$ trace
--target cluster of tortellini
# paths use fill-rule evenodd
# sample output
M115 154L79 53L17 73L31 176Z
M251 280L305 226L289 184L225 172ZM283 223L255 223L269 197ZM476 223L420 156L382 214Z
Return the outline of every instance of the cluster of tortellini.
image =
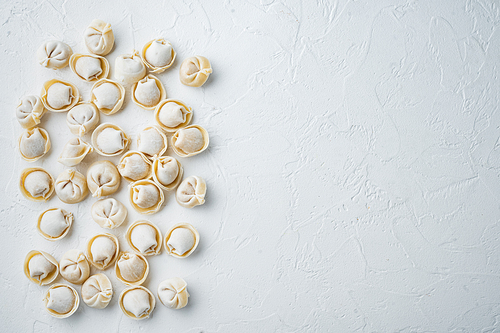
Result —
M109 79L110 65L105 56L113 50L114 36L110 23L94 19L84 32L84 40L89 54L74 53L70 46L60 41L50 41L43 43L36 53L37 62L47 68L56 70L69 66L78 79L92 84L89 101L83 101L77 86L63 79L52 79L43 84L41 95L24 97L16 109L16 116L24 131L18 141L21 157L28 162L35 162L48 153L51 147L50 133L38 126L45 112L66 112L66 123L74 137L65 144L56 161L68 167L75 167L93 152L105 157L121 156L117 165L107 160L99 160L89 165L85 175L73 169L66 169L55 178L42 167L27 168L22 171L19 182L20 191L29 200L43 202L48 201L54 192L61 201L67 204L76 204L91 196L97 198L91 209L92 219L103 229L116 229L126 221L128 213L124 204L109 196L119 189L122 177L127 181L130 205L139 213L144 215L157 213L162 207L165 200L164 191L176 191L176 200L182 207L191 208L205 203L206 183L200 176L184 177L183 166L177 158L165 155L169 144L168 133L173 151L181 158L193 156L205 151L209 144L208 132L200 125L191 124L193 109L180 100L167 98L166 89L156 75L172 66L176 58L176 53L171 43L161 37L146 43L141 52L136 51L117 57L114 64L114 80ZM167 254L177 258L186 258L196 250L200 237L198 231L189 223L174 224L164 236L155 224L146 220L139 220L128 227L125 239L132 251L121 251L118 238L110 233L99 233L88 240L85 251L74 249L67 251L58 262L51 254L36 250L30 251L25 258L24 271L29 280L41 286L50 285L43 300L46 310L54 317L67 318L79 308L80 296L73 286L63 283L54 283L59 276L71 284L81 285L80 293L84 303L90 307L100 309L107 307L113 295L113 285L104 273L91 274L91 269L104 270L113 266L116 278L128 287L119 295L119 305L125 315L134 319L148 318L155 307L155 295L142 285L149 275L148 257L160 254L163 248ZM142 129L136 137L137 150L127 151L133 139L118 125L108 122L100 123L100 113L109 116L121 111L124 102L126 88L129 88L132 101L143 109L153 111L156 124ZM74 222L74 214L60 208L49 208L39 215L36 227L39 234L48 241L57 241L67 236ZM211 64L204 56L186 58L180 66L179 77L182 84L200 88L212 72ZM176 277L160 282L157 293L160 302L167 307L177 309L185 307L188 302L187 284L182 278ZM91 133L91 142L85 142L81 137Z

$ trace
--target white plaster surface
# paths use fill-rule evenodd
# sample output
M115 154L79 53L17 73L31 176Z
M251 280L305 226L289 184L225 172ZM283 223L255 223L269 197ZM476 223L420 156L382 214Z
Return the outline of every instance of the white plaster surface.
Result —
M500 2L488 0L407 0L313 1L285 0L211 1L0 1L0 105L1 115L0 272L1 332L500 332L500 83ZM187 175L198 175L206 179L208 189L206 205L189 210L178 206L172 193L166 193L166 203L160 213L145 217L158 225L163 233L176 222L190 222L200 231L201 241L197 252L183 261L163 254L150 259L151 272L144 285L156 294L157 285L165 278L179 276L186 279L191 296L188 307L174 312L158 303L151 319L137 322L123 316L116 301L124 286L107 269L116 293L106 310L89 309L83 302L74 316L60 321L44 311L41 298L48 287L40 287L28 281L21 270L25 254L32 249L46 250L59 260L68 249L83 249L90 236L103 231L89 216L94 197L76 205L65 205L55 196L47 203L27 202L18 189L18 176L24 167L43 166L55 176L67 168L56 161L63 146L72 136L65 122L66 114L46 113L40 125L51 133L52 149L46 157L32 164L23 161L17 151L17 139L23 130L15 119L15 108L21 96L40 93L43 82L56 77L73 81L88 101L91 84L81 81L67 68L53 72L35 63L35 51L44 40L57 39L68 43L75 52L86 53L82 33L94 17L111 23L116 37L116 48L107 57L113 67L116 56L141 48L149 40L161 36L171 41L178 53L174 67L159 76L170 97L182 100L194 108L194 122L205 127L211 135L209 150L193 158L181 159ZM51 244L35 232L36 217L48 207L61 207L74 213L75 223L67 238ZM181 86L177 73L183 58L199 54L211 60L215 72L202 89ZM101 116L101 120L116 123L134 138L144 126L154 124L153 114L133 104L128 93L124 109L114 116ZM120 238L122 248L128 248L123 236L128 225L142 217L130 207L124 180L116 197L130 209L127 223L112 232ZM84 173L92 161L104 158L94 154L75 168Z

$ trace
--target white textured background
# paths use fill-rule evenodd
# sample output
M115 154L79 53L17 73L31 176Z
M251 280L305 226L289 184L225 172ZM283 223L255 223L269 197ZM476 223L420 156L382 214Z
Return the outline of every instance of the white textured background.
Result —
M500 318L500 93L500 3L492 0L468 0L258 1L37 1L3 0L0 5L0 85L1 135L0 252L1 330L11 332L65 332L72 331L152 332L344 332L500 332ZM194 108L194 122L206 127L212 137L208 151L183 161L186 175L196 174L208 180L207 204L190 210L179 207L170 193L161 212L148 218L165 231L174 223L182 221L194 224L201 233L201 245L193 256L183 261L163 254L150 260L151 272L145 285L155 293L158 283L168 276L185 277L192 297L186 309L171 311L158 303L151 319L136 323L121 313L115 296L106 310L94 310L82 303L77 313L60 321L47 315L41 302L45 289L26 280L21 267L26 253L33 248L48 251L58 259L70 248L84 249L87 239L102 229L90 219L91 197L77 205L64 205L55 196L46 204L29 203L18 191L19 173L28 165L17 152L17 139L22 130L15 118L15 108L22 95L39 94L44 81L57 76L75 82L87 100L91 85L78 80L68 68L56 72L37 65L34 55L41 42L50 39L64 40L77 52L86 52L81 34L94 17L112 23L117 45L108 58L113 67L115 58L161 35L172 42L179 55L174 67L160 75L169 97L181 99ZM76 220L68 238L51 244L35 232L36 216L49 207L61 207L74 212ZM71 136L63 114L45 114L41 126L49 131L53 144L49 155L32 165L43 166L55 176L66 168L55 161L65 143ZM181 60L197 53L211 60L215 72L201 90L180 85L177 75ZM128 94L125 108L117 115L100 118L120 125L133 137L145 126L153 123L153 114L132 104ZM117 197L129 207L128 225L140 218L127 201L125 180ZM94 155L76 168L82 173L98 155ZM117 282L109 269L117 297L124 286ZM121 237L127 228L123 226L112 232Z

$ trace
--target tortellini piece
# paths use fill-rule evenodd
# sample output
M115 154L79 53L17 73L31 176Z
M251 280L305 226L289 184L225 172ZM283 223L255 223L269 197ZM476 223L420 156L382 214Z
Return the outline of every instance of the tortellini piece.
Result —
M125 88L119 83L111 80L105 79L101 79L94 84L91 91L91 100L98 108L103 114L107 115L111 115L117 113L121 108L123 104L125 95Z
M20 102L16 109L16 117L18 121L23 128L28 129L33 127L39 124L43 115L44 115L46 110L41 100L38 96L26 96Z
M133 208L138 212L145 215L149 214L153 214L159 211L164 201L164 194L163 192L156 183L150 180L139 180L129 185L129 196L130 202Z
M40 235L46 239L50 241L58 240L66 236L70 229L74 220L73 214L62 209L58 208L50 208L40 214L37 224L37 229Z
M138 52L134 50L131 54L127 54L121 55L116 58L115 63L114 76L116 80L122 83L129 84L135 83L143 78L146 74L146 68L140 57Z
M176 57L176 53L172 47L171 43L162 38L158 38L160 39L155 39L147 43L143 48L141 54L144 64L149 68L152 73L161 73L171 66L174 62Z
M126 208L122 203L117 200L113 198L106 198L98 201L93 204L91 209L91 213L93 220L103 228L113 229L119 227L125 220L127 216L128 212Z
M155 109L155 119L158 124L161 128L167 132L174 132L182 128L187 126L191 121L193 115L192 108L187 106L186 104L181 101L173 99L167 99L160 102Z
M104 56L108 54L112 50L114 43L114 36L113 31L110 24L98 19L94 19L85 31L84 35L84 39L87 49L92 53L97 55Z
M119 126L109 123L103 123L96 128L92 134L92 144L95 149L97 153L103 156L114 156L122 154L128 147L130 140L128 136Z
M97 161L92 164L89 168L87 172L87 185L93 196L98 198L112 194L117 191L120 185L121 180L120 175L117 169L111 162L107 161Z
M209 139L208 132L202 127L198 125L191 125L184 128L177 130L172 137L172 147L174 151L178 156L183 157L188 157L196 155L206 150L209 144Z
M58 158L58 162L69 167L77 165L93 150L92 146L79 138L71 138L65 145L61 154Z
M52 176L43 168L36 167L34 168L30 168L24 169L21 174L19 187L23 195L28 199L34 201L45 201L49 200L54 191L54 180Z
M77 171L68 169L58 175L55 184L55 190L57 195L61 201L68 204L72 204L80 202L85 199L88 194L88 190L86 178L84 175Z
M141 255L128 252L121 252L115 264L115 269L116 277L122 282L127 285L139 285L143 283L146 279L148 275L149 271L149 266L148 262L145 257Z
M199 87L203 85L207 80L212 71L211 65L208 59L202 56L196 56L185 59L180 66L179 78L181 82L185 85L193 87Z
M50 138L48 132L42 128L36 127L34 128L25 130L20 137L18 141L19 147L20 152L23 159L29 162L33 162L44 156L50 149L51 145Z
M155 307L155 298L153 294L146 288L142 286L132 286L125 289L121 294L119 299L119 303L120 307L125 315L131 318L137 320L148 319Z
M79 298L78 294L74 288L68 285L64 284L54 284L48 289L46 294L43 300L45 307L49 314L57 318L66 318L70 316L78 309L79 305Z
M130 226L127 230L125 237L130 246L132 250L145 256L150 256L159 254L161 252L162 238L162 234L159 228L151 222L145 220L141 220L136 222Z
M145 155L138 151L129 151L123 155L118 164L117 168L120 173L127 181L132 182L137 181L143 179L147 179L151 178L152 172L152 164Z
M59 266L61 276L66 280L71 283L76 284L81 284L85 282L90 274L90 267L88 262L83 252L77 249L73 249L66 252L61 259Z
M47 41L42 44L37 51L36 55L38 63L43 66L48 68L55 69L59 69L63 68L68 65L69 60L73 52L70 46L63 42L59 41Z
M182 179L183 173L183 168L180 162L176 159L172 157L168 156L158 158L154 158L153 165L153 178L156 183L163 189L169 191L174 189L178 186Z
M70 59L70 67L73 72L81 79L88 82L96 81L102 79L104 79L108 77L110 67L108 61L103 57L96 55L73 54Z
M191 224L185 223L181 223L173 226L166 234L164 241L164 246L167 253L172 256L179 258L185 258L192 254L196 249L199 243L199 239L200 237L198 232Z
M81 137L95 128L99 122L100 118L99 113L97 107L92 103L88 103L84 102L78 104L69 111L66 118L67 124L72 134L76 135Z
M186 306L188 303L189 294L187 288L187 283L183 279L178 277L174 277L163 281L159 284L158 289L158 297L163 305L169 308L174 309L180 309Z
M24 272L27 278L31 281L41 286L49 284L56 279L59 273L59 268L57 260L54 257L47 253L42 251L32 250L27 255L24 262Z
M80 95L79 91L75 85L69 82L57 79L53 79L44 83L42 90L41 97L42 102L47 110L54 112L64 112L68 111L76 105L80 100Z
M179 204L184 207L188 208L192 208L196 206L201 205L205 203L206 183L201 177L195 176L190 176L182 181L182 182L177 189L176 194L176 199Z
M152 75L150 74L145 77L134 84L132 88L132 98L133 102L142 108L152 110L160 103L160 101L166 98L166 92L164 87L160 80Z
M168 147L168 141L166 135L158 127L154 126L150 126L143 129L137 136L137 150L141 152L148 157L152 159L155 155L160 156L164 154Z
M118 256L119 252L119 244L118 239L114 235L106 233L102 233L95 236L91 238L87 244L87 258L90 263L99 270L103 270L109 267L115 261Z
M113 294L113 290L112 285L109 279L106 275L100 273L91 276L86 280L82 286L81 291L82 298L85 303L90 307L98 309L102 309L107 307L112 298Z

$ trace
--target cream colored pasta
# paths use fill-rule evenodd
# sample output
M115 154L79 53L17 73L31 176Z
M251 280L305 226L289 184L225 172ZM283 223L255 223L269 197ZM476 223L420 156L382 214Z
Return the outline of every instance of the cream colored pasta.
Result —
M125 96L125 88L118 82L106 79L101 79L94 84L91 91L91 100L98 108L103 114L107 115L111 115L117 113L121 108L123 104Z
M57 260L49 254L43 251L32 250L26 255L24 263L24 272L27 278L31 281L41 286L49 284L56 279L59 273L59 268Z
M69 60L72 54L72 49L67 44L60 41L47 41L42 44L37 51L36 55L38 63L43 66L48 68L55 69L59 69L63 68L68 65Z
M62 209L58 208L50 208L41 213L38 218L37 225L37 229L40 235L46 239L50 241L58 240L66 236L70 229L74 220L73 214Z
M184 128L178 129L172 137L172 147L174 151L178 156L183 157L188 157L196 155L206 150L209 144L209 139L208 132L202 127L198 125L191 125Z
M212 71L211 65L207 58L200 56L195 56L186 59L181 63L179 74L180 81L185 85L193 87L199 87L203 85L207 80Z
M155 126L150 126L143 129L137 136L137 150L141 152L149 158L153 158L155 155L160 156L164 154L168 147L168 141L166 136L161 129Z
M119 303L120 307L124 314L130 318L137 320L142 320L148 318L151 314L155 307L155 298L153 294L146 288L142 286L132 286L125 289L121 294L119 298Z
M58 162L69 167L77 165L93 150L92 146L79 138L71 138L65 145L58 159Z
M109 123L103 123L96 128L92 134L92 144L97 153L103 156L114 156L122 154L128 147L130 140L128 136L119 126Z
M146 68L140 57L138 52L134 50L131 54L126 54L118 56L115 61L114 76L116 80L122 83L129 84L135 83L143 78L146 74Z
M161 73L171 66L174 62L176 57L176 53L172 47L171 43L162 38L158 38L148 42L142 49L141 56L145 65L149 68L152 73Z
M112 298L113 294L113 290L112 285L108 277L101 273L90 276L82 286L81 293L83 301L90 307L98 309L102 309L107 307Z
M81 137L95 128L99 122L100 118L99 113L97 107L93 103L81 102L72 108L67 114L66 121L69 128L72 134L76 135Z
M19 186L22 194L28 199L34 201L45 201L49 200L54 191L54 180L52 176L43 168L36 167L34 168L28 168L23 170L21 174Z
M163 189L169 191L174 189L178 186L182 179L183 173L183 168L180 162L176 159L167 155L162 157L155 157L153 161L152 171L154 181Z
M33 127L39 124L43 115L44 115L46 110L41 100L38 96L26 96L20 102L16 109L16 117L18 121L23 128L28 129Z
M94 197L100 198L102 196L110 195L117 191L120 185L121 180L119 172L116 168L111 162L107 161L97 161L92 164L89 168L87 172L87 184L89 189Z
M113 198L106 198L98 201L93 204L91 209L91 213L93 220L103 228L113 229L119 227L125 220L127 216L128 212L126 208L122 203L117 200Z
M148 275L149 271L149 266L148 262L145 257L139 254L132 253L128 252L123 252L119 254L119 255L117 260L115 264L115 271L117 279L127 285L139 285L143 283L146 279Z
M119 244L118 239L114 235L107 233L102 233L95 236L91 238L87 244L86 252L88 261L95 267L100 270L103 270L111 266L118 256L119 252Z
M129 151L123 155L118 164L117 168L120 173L127 181L132 182L143 179L147 179L151 178L152 170L151 162L145 155L138 151Z
M160 102L155 109L155 119L158 124L164 131L169 132L174 132L182 128L187 126L191 121L193 115L192 108L187 106L186 104L181 101L173 99L167 99Z
M59 262L60 273L63 278L69 282L75 284L81 284L85 282L90 274L90 267L88 262L83 252L77 249L73 249L66 252L61 259L60 264Z
M160 80L152 75L150 74L145 77L137 82L132 86L132 98L133 102L142 108L152 110L160 103L160 101L166 98L166 92L164 87Z
M108 54L112 50L114 43L114 36L113 31L110 24L98 19L94 19L91 23L87 28L84 33L84 39L87 49L92 53L97 55L104 56Z
M199 243L199 239L200 237L198 232L191 224L185 223L181 223L173 226L166 234L164 241L164 245L166 252L172 256L179 258L185 258L192 254L196 249Z
M183 279L178 277L174 277L163 281L159 284L158 289L158 297L163 305L169 308L174 309L180 309L186 306L188 303L189 294L187 288L187 283Z
M138 212L145 215L149 214L153 214L159 211L164 201L164 194L163 192L156 183L150 180L139 180L129 185L129 196L130 202L133 208Z
M78 309L79 305L79 298L78 294L74 288L68 285L64 284L54 284L48 289L46 294L43 300L45 307L48 313L54 317L62 319L70 316Z
M87 183L85 176L79 172L71 169L67 169L59 174L56 180L55 185L55 190L57 195L61 201L68 204L72 204L80 202L85 199L88 194L88 190Z
M20 137L18 141L20 154L23 159L29 162L33 162L37 160L42 157L50 150L51 146L50 138L48 132L42 128L36 127L34 128L25 130Z
M162 238L162 234L160 230L156 225L149 221L144 220L140 220L131 225L127 230L125 237L132 250L136 252L145 256L150 256L157 255L161 252Z
M190 176L182 181L182 182L178 187L176 193L176 199L179 204L184 207L188 208L192 208L196 206L201 205L205 203L206 185L205 181L201 177L195 176Z
M107 78L109 73L110 66L108 61L103 57L96 55L77 54L73 54L70 59L69 65L72 71L81 79L88 82L96 81L98 80Z
M80 95L79 91L75 85L69 82L58 79L53 79L44 83L42 90L41 97L42 102L47 110L54 112L64 112L68 111L76 105L80 100Z

